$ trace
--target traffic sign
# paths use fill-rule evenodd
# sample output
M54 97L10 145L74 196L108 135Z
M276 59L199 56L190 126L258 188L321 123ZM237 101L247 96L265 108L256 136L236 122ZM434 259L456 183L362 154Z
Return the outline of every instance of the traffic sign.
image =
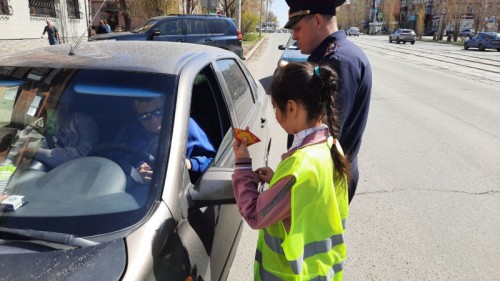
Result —
M383 17L383 13L378 13L378 19L382 19Z

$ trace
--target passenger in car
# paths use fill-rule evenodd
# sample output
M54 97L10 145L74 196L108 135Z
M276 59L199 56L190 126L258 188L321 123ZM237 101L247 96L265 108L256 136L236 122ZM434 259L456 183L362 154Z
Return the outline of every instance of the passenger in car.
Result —
M37 130L44 133L45 140L40 147L33 147L25 148L19 151L18 156L23 158L36 160L53 168L67 161L86 156L99 140L98 127L95 121L91 116L79 111L73 112L71 109L71 103L72 99L69 95L65 95L59 100L52 95L49 95L45 104L45 112L42 117L29 126L20 134L20 139L24 136L29 136L31 130Z
M131 147L143 150L153 156L156 154L164 109L164 98L153 98L135 99L133 102L133 108L136 113L136 121L130 126L125 127L119 132L117 141L131 146ZM187 146L185 162L190 174L191 181L194 183L207 169L215 156L216 152L208 137L193 118L189 119ZM153 170L151 166L142 159L136 156L131 156L128 159L141 176L142 180L146 183L150 182L153 174Z
M329 66L315 66L310 63L290 63L283 68L273 80L270 89L276 120L287 133L294 135L294 141L290 149L284 154L275 172L266 167L252 171L252 163L245 138L242 142L235 140L232 146L236 157L233 179L233 189L240 213L252 229L260 229L255 262L255 280L342 280L343 272L343 262L346 256L346 248L343 237L345 224L348 214L348 182L350 175L350 166L338 142L340 118L334 108L334 98L339 83L337 73ZM259 193L258 188L259 180L270 184L269 189Z

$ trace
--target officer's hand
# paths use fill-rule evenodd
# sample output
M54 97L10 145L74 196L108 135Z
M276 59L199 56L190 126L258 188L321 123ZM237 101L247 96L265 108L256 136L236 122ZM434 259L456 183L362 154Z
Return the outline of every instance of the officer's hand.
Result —
M264 182L269 184L274 174L273 170L271 168L267 167L262 167L255 170L255 173L257 173L259 180Z

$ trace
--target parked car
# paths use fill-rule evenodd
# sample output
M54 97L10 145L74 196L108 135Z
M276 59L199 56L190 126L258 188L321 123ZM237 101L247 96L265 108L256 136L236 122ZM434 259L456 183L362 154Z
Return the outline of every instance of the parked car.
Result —
M349 27L347 30L346 34L349 36L359 36L360 32L358 27Z
M464 49L467 50L470 48L477 48L481 51L484 51L486 49L495 49L500 52L500 33L492 32L479 32L478 34L471 38L467 39L464 43Z
M475 34L475 30L470 28L466 28L468 29L463 29L463 30L459 32L459 37L470 37L474 35Z
M399 44L401 42L405 43L409 41L412 45L415 43L416 39L416 35L414 31L410 29L397 29L395 32L389 35L389 42L391 43L394 41Z
M263 141L249 147L256 168L266 165L270 140L267 111L268 99L261 84L253 78L241 60L231 52L208 46L167 42L125 42L101 41L81 44L76 49L66 44L35 49L8 56L0 56L0 202L0 268L2 279L9 280L209 280L225 280L236 252L242 229L242 220L235 203L231 178L235 161L232 145L234 138L233 128L248 128ZM207 135L217 153L206 171L198 180L192 181L185 160L189 119L194 118ZM90 132L89 122L72 121L68 119L72 113L97 123L98 141L87 155L70 159L57 166L36 158L25 157L28 149L72 149L71 143ZM123 135L134 134L133 125L151 118L162 123L156 148L139 150L125 143ZM146 182L127 161L115 161L129 155L153 166L152 178ZM161 98L165 101L151 112L138 114L136 101L141 98ZM63 124L71 123L68 134L55 134ZM144 135L130 135L140 140Z
M277 66L275 70L274 75L276 75L279 70L290 62L306 62L308 58L309 55L303 54L301 52L298 46L297 41L292 38L292 36L290 36L289 40L288 40L286 45L279 45L278 48L279 50L283 50L283 52L278 61Z
M181 42L208 45L222 48L233 52L238 55L241 59L244 59L242 44L243 36L232 19L224 16L216 15L171 15L155 17L147 20L142 24L130 32L110 33L95 35L89 38L89 41L108 40L117 40L140 41L138 40Z

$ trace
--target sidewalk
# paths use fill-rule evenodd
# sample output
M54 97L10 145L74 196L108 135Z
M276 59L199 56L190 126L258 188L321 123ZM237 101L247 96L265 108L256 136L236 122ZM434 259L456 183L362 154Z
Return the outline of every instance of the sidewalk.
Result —
M45 37L46 38L30 39L7 40L0 40L0 55L3 55L34 48L46 46L50 46L47 38Z

